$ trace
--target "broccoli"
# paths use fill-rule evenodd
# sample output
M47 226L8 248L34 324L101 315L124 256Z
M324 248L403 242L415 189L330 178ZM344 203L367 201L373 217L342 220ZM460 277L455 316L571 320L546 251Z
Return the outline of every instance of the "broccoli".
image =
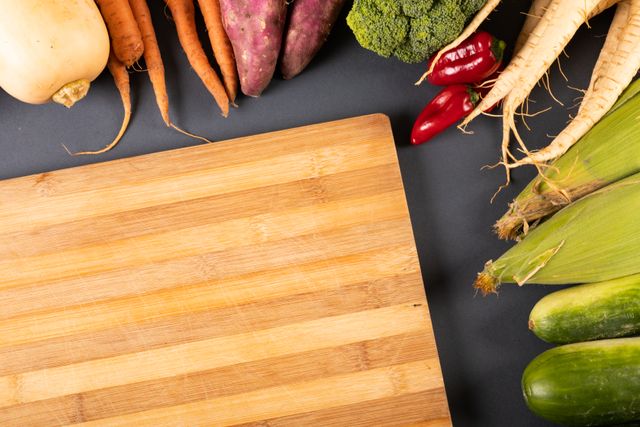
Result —
M355 0L352 8L347 17L347 23L354 33L358 42L364 47L375 52L384 57L394 56L407 63L415 63L423 61L436 51L456 38L463 30L466 23L484 4L487 0Z

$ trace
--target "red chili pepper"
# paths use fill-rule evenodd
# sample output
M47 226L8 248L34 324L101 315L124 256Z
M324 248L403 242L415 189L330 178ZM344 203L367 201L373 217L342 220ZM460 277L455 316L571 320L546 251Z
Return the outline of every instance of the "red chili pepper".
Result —
M444 53L435 65L433 72L428 75L428 81L435 85L447 85L467 83L469 84L481 82L498 70L502 62L506 45L504 41L497 39L487 32L482 31L474 34L457 47ZM429 61L430 68L434 58Z
M417 145L426 142L450 126L467 116L475 107L479 101L480 97L478 93L471 87L467 85L453 85L445 88L440 92L436 96L423 110L418 117L414 125L411 135L411 143Z

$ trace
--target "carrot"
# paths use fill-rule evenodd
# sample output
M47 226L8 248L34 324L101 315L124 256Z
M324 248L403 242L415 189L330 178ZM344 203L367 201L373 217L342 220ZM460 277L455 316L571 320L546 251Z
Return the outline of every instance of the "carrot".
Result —
M640 67L640 0L627 0L619 4L608 38L613 38L610 44L606 42L601 54L604 58L596 68L589 88L577 115L561 133L546 147L539 151L531 153L526 157L509 166L516 167L526 164L532 164L550 161L562 155L599 121L612 107L622 92L630 83ZM614 45L616 50L611 51Z
M169 103L165 78L165 71L150 13L146 0L128 0L137 23L142 35L142 39L144 46L144 58L156 99L163 120L167 126L171 126L169 114Z
M165 0L166 3L170 10L176 25L179 40L191 65L206 87L213 96L221 110L223 116L227 118L229 110L229 99L225 89L215 71L209 63L206 55L198 38L195 20L195 11L193 0Z
M434 58L430 67L414 85L420 85L428 76L433 70L440 57L447 51L453 49L459 45L475 32L497 6L500 2L500 0L488 0L459 36L454 40L439 50Z
M209 37L216 61L219 65L226 91L231 103L235 101L238 89L238 75L234 53L231 43L224 29L222 20L219 0L197 0L202 13Z
M113 49L112 48L107 65L108 68L113 77L116 86L119 92L122 101L124 112L123 122L119 131L115 138L110 144L99 150L95 151L87 151L72 153L75 155L91 155L104 153L116 146L124 134L130 121L131 115L130 81L126 66L117 58Z
M551 1L552 0L533 0L529 10L526 15L526 19L524 24L518 37L514 48L514 52L518 52L523 47L532 31L537 25L547 9Z
M144 48L141 34L131 9L127 0L96 0L107 27L116 57L128 67L134 64L142 56Z

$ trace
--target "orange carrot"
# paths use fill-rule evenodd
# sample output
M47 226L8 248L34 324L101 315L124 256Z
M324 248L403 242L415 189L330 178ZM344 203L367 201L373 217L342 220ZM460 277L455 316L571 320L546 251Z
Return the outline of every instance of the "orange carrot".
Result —
M216 61L219 65L227 95L232 103L234 102L237 94L238 86L238 76L236 64L232 46L223 26L219 0L197 0L203 16Z
M144 58L146 66L153 88L157 104L160 110L163 120L167 126L171 126L171 122L169 116L169 103L165 78L165 71L150 13L146 0L128 0L142 35L142 39L144 46Z
M108 30L112 43L113 49L117 58L128 67L134 64L142 56L144 48L141 34L131 9L127 0L96 0Z
M76 155L100 154L108 151L115 147L124 134L128 126L131 116L130 79L126 67L116 56L112 48L107 65L109 70L113 77L116 86L119 92L122 101L124 112L123 122L119 131L114 140L108 146L96 151L86 151L74 153Z
M221 110L224 117L227 117L229 110L229 99L224 87L215 71L210 65L197 35L195 20L195 11L193 0L165 0L166 3L170 10L176 25L179 40L191 65L209 91L213 96Z

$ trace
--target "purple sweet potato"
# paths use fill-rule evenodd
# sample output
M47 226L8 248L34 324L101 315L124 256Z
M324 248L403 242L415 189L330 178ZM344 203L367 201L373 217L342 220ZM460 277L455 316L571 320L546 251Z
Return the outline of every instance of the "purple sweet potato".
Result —
M326 40L346 0L294 0L291 7L288 28L284 37L282 58L280 68L284 79L291 79L300 73L312 60Z
M281 46L287 9L287 0L220 0L223 23L228 36L231 42L236 59L241 88L242 92L246 95L256 97L260 95L270 82L274 74Z

